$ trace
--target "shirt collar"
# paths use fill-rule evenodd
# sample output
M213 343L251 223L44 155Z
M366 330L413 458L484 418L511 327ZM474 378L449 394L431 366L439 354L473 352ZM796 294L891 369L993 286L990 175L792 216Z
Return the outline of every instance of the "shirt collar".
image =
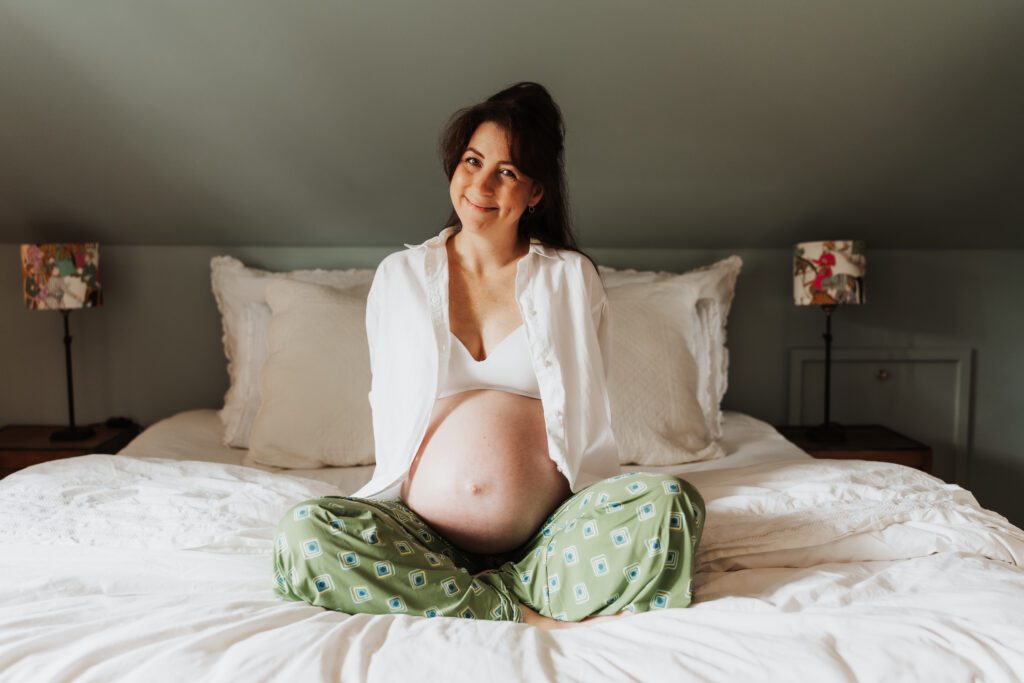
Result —
M449 237L462 229L458 226L448 226L437 235L428 239L422 243L418 244L412 244L406 243L404 246L411 249L421 249L429 247L434 248L442 246L446 243ZM544 244L535 238L531 238L530 245L530 253L536 253L552 259L564 260L558 250L558 249Z

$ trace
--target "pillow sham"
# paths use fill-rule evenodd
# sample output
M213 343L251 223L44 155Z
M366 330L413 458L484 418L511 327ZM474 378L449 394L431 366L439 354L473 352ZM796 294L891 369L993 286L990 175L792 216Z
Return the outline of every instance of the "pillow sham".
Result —
M223 426L222 442L227 446L249 448L249 436L260 402L258 377L266 355L266 331L271 315L266 299L265 291L268 284L277 280L290 280L319 284L346 290L366 298L376 269L324 270L320 269L273 272L247 267L231 256L216 256L211 261L211 282L213 294L222 319L224 351L228 362L229 387L225 395L223 408L218 413ZM360 320L360 329L364 329L365 322Z
M736 256L681 274L659 271L618 270L602 266L600 270L612 311L613 362L609 392L613 407L614 425L624 464L665 465L719 457L723 454L714 441L721 436L721 400L727 385L728 354L725 344L725 325L742 261ZM246 267L232 257L216 257L211 264L215 297L222 314L225 347L232 382L220 414L225 428L224 444L250 448L250 436L262 403L261 373L268 354L267 334L273 313L266 301L268 285L279 281L310 282L341 291L364 303L375 271L369 268L340 271L311 270L276 273ZM349 322L365 344L365 320L355 315ZM348 462L349 454L333 455L318 462ZM277 455L292 452L282 443L267 447ZM365 437L372 441L372 424L367 417ZM365 391L357 399L369 409Z
M249 450L242 464L256 464L288 468L314 468L326 466L354 466L374 463L374 445L370 404L367 397L371 387L369 351L365 328L366 296L327 286L286 279L277 279L266 286L266 297L272 313L266 335L268 353L259 375L260 405L251 430Z
M696 320L684 335L687 347L693 355L697 370L697 396L712 438L720 439L722 435L722 421L721 404L727 390L729 357L726 345L726 326L735 291L736 282L742 266L741 257L734 255L710 265L691 270L681 274L662 271L639 271L631 269L620 270L604 266L598 267L611 305L615 297L615 289L625 286L653 286L665 282L672 282L687 291L682 296L693 301ZM671 349L663 349L659 355L671 355ZM629 329L624 329L621 333L634 337ZM620 354L619 345L615 344L615 350ZM612 324L617 331L622 326Z

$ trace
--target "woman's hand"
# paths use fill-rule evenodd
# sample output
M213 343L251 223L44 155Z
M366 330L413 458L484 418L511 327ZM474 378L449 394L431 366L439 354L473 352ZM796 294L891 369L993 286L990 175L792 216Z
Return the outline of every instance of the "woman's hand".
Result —
M560 621L541 615L524 604L520 603L519 607L522 613L524 623L546 630L575 627L609 620L624 616L629 613L621 613L613 615L588 617L578 622Z

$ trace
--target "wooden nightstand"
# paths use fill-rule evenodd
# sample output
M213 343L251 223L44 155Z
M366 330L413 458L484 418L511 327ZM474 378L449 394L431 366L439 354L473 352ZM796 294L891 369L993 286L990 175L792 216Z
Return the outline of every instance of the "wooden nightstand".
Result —
M50 434L63 427L59 426L27 425L11 425L0 428L0 479L18 470L32 465L52 460L96 453L115 454L132 440L142 430L139 426L132 423L110 426L106 423L91 425L96 431L95 436L89 439L75 442L50 442Z
M836 459L854 459L890 462L909 466L931 474L932 456L930 447L900 434L886 427L878 425L845 426L847 437L846 441L832 443L816 442L809 439L806 432L814 427L802 426L777 426L776 429L787 439L814 457Z

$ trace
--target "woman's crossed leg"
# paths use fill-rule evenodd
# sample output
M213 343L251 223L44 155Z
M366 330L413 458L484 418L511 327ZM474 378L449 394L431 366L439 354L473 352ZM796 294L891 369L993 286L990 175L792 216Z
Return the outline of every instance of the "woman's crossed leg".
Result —
M348 613L402 614L516 621L542 624L545 616L561 622L577 622L589 618L689 605L694 556L704 523L704 502L693 487L677 477L647 473L626 473L598 482L567 499L525 545L503 556L482 556L459 551L400 501L326 497L304 501L290 509L278 524L273 561L275 590L282 597Z

